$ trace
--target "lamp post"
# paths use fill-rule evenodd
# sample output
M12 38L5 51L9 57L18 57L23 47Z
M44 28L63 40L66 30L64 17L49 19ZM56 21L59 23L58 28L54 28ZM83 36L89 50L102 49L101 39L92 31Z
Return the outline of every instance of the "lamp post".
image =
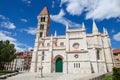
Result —
M42 69L43 71L43 66L41 66L43 65L39 66L40 76L41 79L43 76Z
M42 57L44 57L43 53L42 55L39 54L38 56L41 56L41 65L40 63L39 70L40 74L39 77L42 78L43 76L43 71L42 73L43 68L42 63Z
M38 75L39 78L42 78L43 76L42 70L43 70L42 62L42 58L43 56L44 58L44 54L38 54L38 56L42 56L41 57L40 63L41 62L39 66L38 67L39 72ZM42 44L44 41L42 38L39 44L38 42L38 49L40 45L41 42ZM39 42L39 39L38 40ZM38 58L38 57L37 56L37 58Z

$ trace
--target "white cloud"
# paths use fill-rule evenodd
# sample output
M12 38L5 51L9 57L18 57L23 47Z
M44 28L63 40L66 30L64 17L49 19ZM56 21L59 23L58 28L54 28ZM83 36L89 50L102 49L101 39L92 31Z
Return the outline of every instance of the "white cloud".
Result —
M113 29L112 28L111 33L114 33L116 31Z
M86 18L90 18L99 19L104 19L115 18L120 17L120 0L100 0L97 5L95 9L93 11L89 11L87 14Z
M7 21L5 22L1 22L0 26L3 27L7 28L8 29L15 29L16 27L14 24L14 23Z
M23 3L27 4L27 6L30 6L32 0L22 0Z
M113 36L113 39L117 41L120 41L120 32L119 32Z
M2 31L4 30L1 31L3 34L10 35L13 33L6 31Z
M33 47L29 47L28 50L31 51L29 50L33 49Z
M62 9L61 9L59 13L60 14L54 15L50 15L50 18L54 21L58 23L60 23L64 25L66 25L68 22L70 28L71 27L81 27L81 25L76 23L69 20L64 17L65 13Z
M25 44L18 42L14 42L16 43L12 43L16 45L16 46L17 51L21 52L19 51L25 51L31 49L29 48L33 48L32 47Z
M0 31L0 40L6 41L4 40L10 40L11 42L15 42L17 40L9 36L8 35L9 32L5 31ZM7 32L7 33L6 34L6 32Z
M118 24L120 21L120 19L117 19Z
M90 19L90 18L94 19L98 19L99 20L113 18L118 18L116 17L120 18L120 0L61 0L61 2L60 6L62 7L62 5L66 5L66 9L69 14L74 15L78 15L78 16L85 11L86 13L86 19Z
M1 30L0 33L0 40L4 40L2 41L8 40L12 43L15 44L15 49L16 47L17 51L21 51L28 50L30 47L31 49L31 47L25 44L19 42L14 38L10 36L9 37L9 33L10 33L12 32L4 31Z
M9 18L5 17L4 15L0 15L0 20L1 18L2 22L0 22L0 27L3 27L9 29L15 29L16 27L13 22L10 22Z
M52 8L54 8L55 2L56 1L52 1Z
M78 0L69 0L69 3L67 5L67 9L66 7L67 12L68 12L72 15L80 15L81 14L83 10L85 5L82 3L82 0L81 1L79 0L79 3Z
M27 29L22 29L22 31L24 31L28 33L28 34L35 35L36 33L36 28L30 27Z
M26 23L27 21L28 23L28 20L23 18L19 20L21 20L21 21Z
M93 9L95 5L93 4L97 1L95 0L61 0L61 2L60 6L62 6L64 3L66 5L66 9L69 14L74 15L79 15L77 16L82 15L80 14L84 11L87 11Z
M7 19L5 16L1 15L0 14L0 19L5 20Z
M63 4L69 1L70 0L61 0L60 6L61 8Z

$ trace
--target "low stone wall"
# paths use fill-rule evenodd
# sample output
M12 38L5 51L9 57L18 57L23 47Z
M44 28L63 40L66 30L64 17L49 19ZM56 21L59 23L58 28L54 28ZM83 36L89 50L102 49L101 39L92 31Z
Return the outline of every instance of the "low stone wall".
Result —
M6 79L8 77L14 76L18 74L18 72L13 72L15 73L10 73L5 75L1 75L0 78L1 79Z
M111 75L113 73L111 72L107 72L109 73L102 74L98 76L93 77L90 79L88 80L100 80L104 77L108 75Z

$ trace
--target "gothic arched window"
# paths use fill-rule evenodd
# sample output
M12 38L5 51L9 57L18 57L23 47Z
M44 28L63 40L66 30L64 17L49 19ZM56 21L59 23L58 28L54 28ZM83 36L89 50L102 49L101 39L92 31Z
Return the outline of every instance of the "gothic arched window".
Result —
M64 42L60 42L60 46L64 46Z
M41 17L41 22L45 22L45 17Z
M44 52L43 50L41 57L42 55L42 60L44 60Z
M98 49L96 52L96 56L97 60L100 60L100 54Z
M40 24L40 30L44 30L44 24Z
M42 37L43 33L44 32L40 32L40 37Z
M47 47L51 46L50 45L50 43L47 43Z

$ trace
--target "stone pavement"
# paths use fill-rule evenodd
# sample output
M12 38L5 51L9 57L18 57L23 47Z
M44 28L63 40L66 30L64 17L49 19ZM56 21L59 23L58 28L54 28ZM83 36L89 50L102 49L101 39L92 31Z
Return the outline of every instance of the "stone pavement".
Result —
M44 73L43 78L39 78L37 73L36 73L25 72L21 73L15 76L9 77L5 80L90 80L88 79L97 75L100 75L98 74L69 74L57 73L45 74Z

